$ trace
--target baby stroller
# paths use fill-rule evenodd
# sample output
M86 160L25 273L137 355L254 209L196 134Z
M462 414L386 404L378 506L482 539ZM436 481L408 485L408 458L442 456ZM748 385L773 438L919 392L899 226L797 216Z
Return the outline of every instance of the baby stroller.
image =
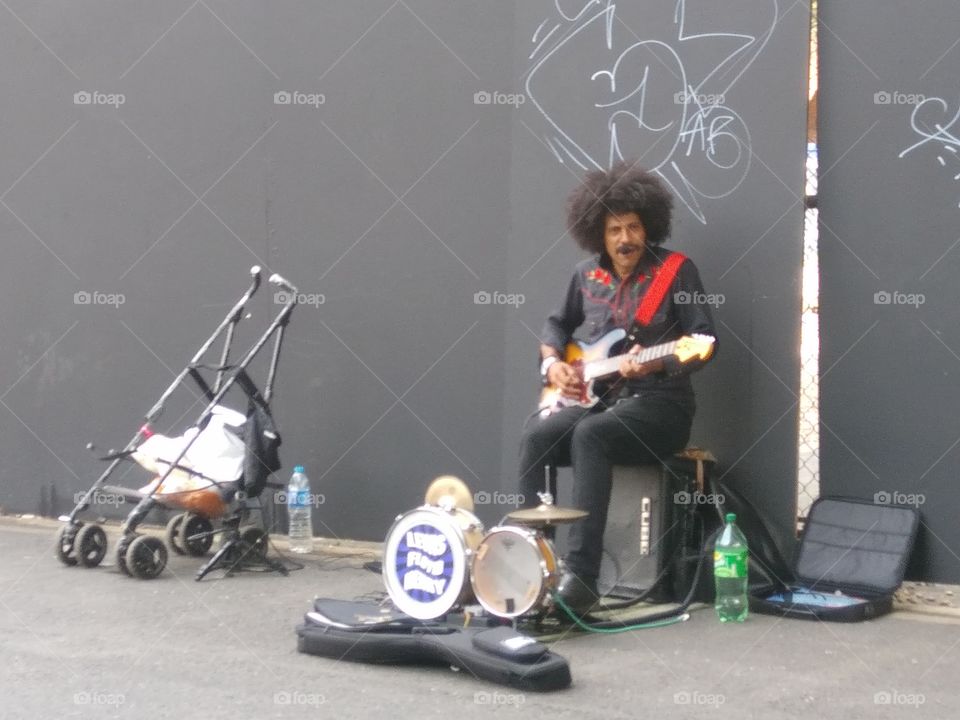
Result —
M268 534L257 526L240 529L252 511L263 511L259 498L271 474L281 467L277 451L281 442L269 407L284 334L298 296L297 288L275 273L269 281L280 289L283 307L265 331L238 363L230 364L230 354L236 328L261 281L261 268L251 267L252 284L146 415L144 424L122 450L100 458L111 463L74 507L57 537L56 555L67 566L97 567L107 554L107 537L102 525L78 520L99 491L113 492L137 503L122 525L122 537L116 548L117 567L125 574L142 579L156 578L167 564L168 552L161 538L136 532L153 507L181 510L167 525L167 541L174 553L204 556L218 533L224 534L220 548L196 574L197 581L216 568L234 570L255 567L287 573L285 566L267 557ZM199 388L207 404L194 425L178 437L167 437L152 430L173 392L190 377ZM124 462L136 462L157 476L140 491L106 484L110 477ZM273 337L274 341L267 379L262 394L248 375L247 367ZM245 415L221 404L228 392L237 387L244 393L247 406ZM210 367L201 361L221 336L225 336L218 364ZM213 528L215 519L222 519L220 531ZM212 385L201 371L214 374Z

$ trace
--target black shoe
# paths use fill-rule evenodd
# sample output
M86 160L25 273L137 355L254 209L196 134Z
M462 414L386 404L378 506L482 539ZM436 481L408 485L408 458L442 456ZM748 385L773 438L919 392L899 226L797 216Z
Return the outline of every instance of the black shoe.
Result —
M599 603L599 596L595 579L584 579L569 571L563 574L558 590L558 594L563 603L575 614L579 616L584 616Z

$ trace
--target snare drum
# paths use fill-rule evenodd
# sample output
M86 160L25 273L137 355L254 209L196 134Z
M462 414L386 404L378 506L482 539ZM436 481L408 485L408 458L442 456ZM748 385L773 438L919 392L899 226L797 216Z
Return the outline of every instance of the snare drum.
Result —
M457 604L461 604L471 597L468 576L474 553L482 538L483 526L479 519L469 511L458 507L444 508L428 505L410 511L398 517L386 537L382 572L387 591L398 609L416 619L430 619L442 616Z
M550 542L539 532L528 527L504 526L494 528L484 537L477 549L471 571L471 582L477 601L489 612L500 617L513 618L524 614L543 605L549 595L557 586L561 575L560 562Z

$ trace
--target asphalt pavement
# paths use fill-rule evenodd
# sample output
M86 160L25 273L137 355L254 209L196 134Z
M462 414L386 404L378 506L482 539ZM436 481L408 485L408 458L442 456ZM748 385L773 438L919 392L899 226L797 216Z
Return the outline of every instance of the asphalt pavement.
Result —
M960 656L960 620L902 612L860 624L830 624L753 615L742 625L719 624L709 607L694 611L687 622L661 628L606 635L570 634L552 644L552 650L569 660L574 682L570 689L549 693L520 692L444 668L366 665L298 654L294 629L315 596L351 599L383 592L381 577L362 568L373 555L370 548L341 548L303 557L304 568L287 576L249 573L194 582L198 559L173 557L161 577L147 581L131 579L112 567L112 548L105 565L95 569L66 568L53 557L54 523L0 517L0 718L319 718L475 718L532 716L561 719L694 718L954 719L960 715L954 663Z

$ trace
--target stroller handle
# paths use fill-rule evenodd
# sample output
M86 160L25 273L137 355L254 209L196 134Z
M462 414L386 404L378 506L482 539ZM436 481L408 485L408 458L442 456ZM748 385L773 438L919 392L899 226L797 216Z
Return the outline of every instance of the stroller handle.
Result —
M297 296L299 290L289 281L277 273L273 273L269 278L269 282L281 288L291 295Z
M251 295L256 292L261 282L262 273L262 269L260 265L255 265L250 268L250 274L253 280L253 291Z

